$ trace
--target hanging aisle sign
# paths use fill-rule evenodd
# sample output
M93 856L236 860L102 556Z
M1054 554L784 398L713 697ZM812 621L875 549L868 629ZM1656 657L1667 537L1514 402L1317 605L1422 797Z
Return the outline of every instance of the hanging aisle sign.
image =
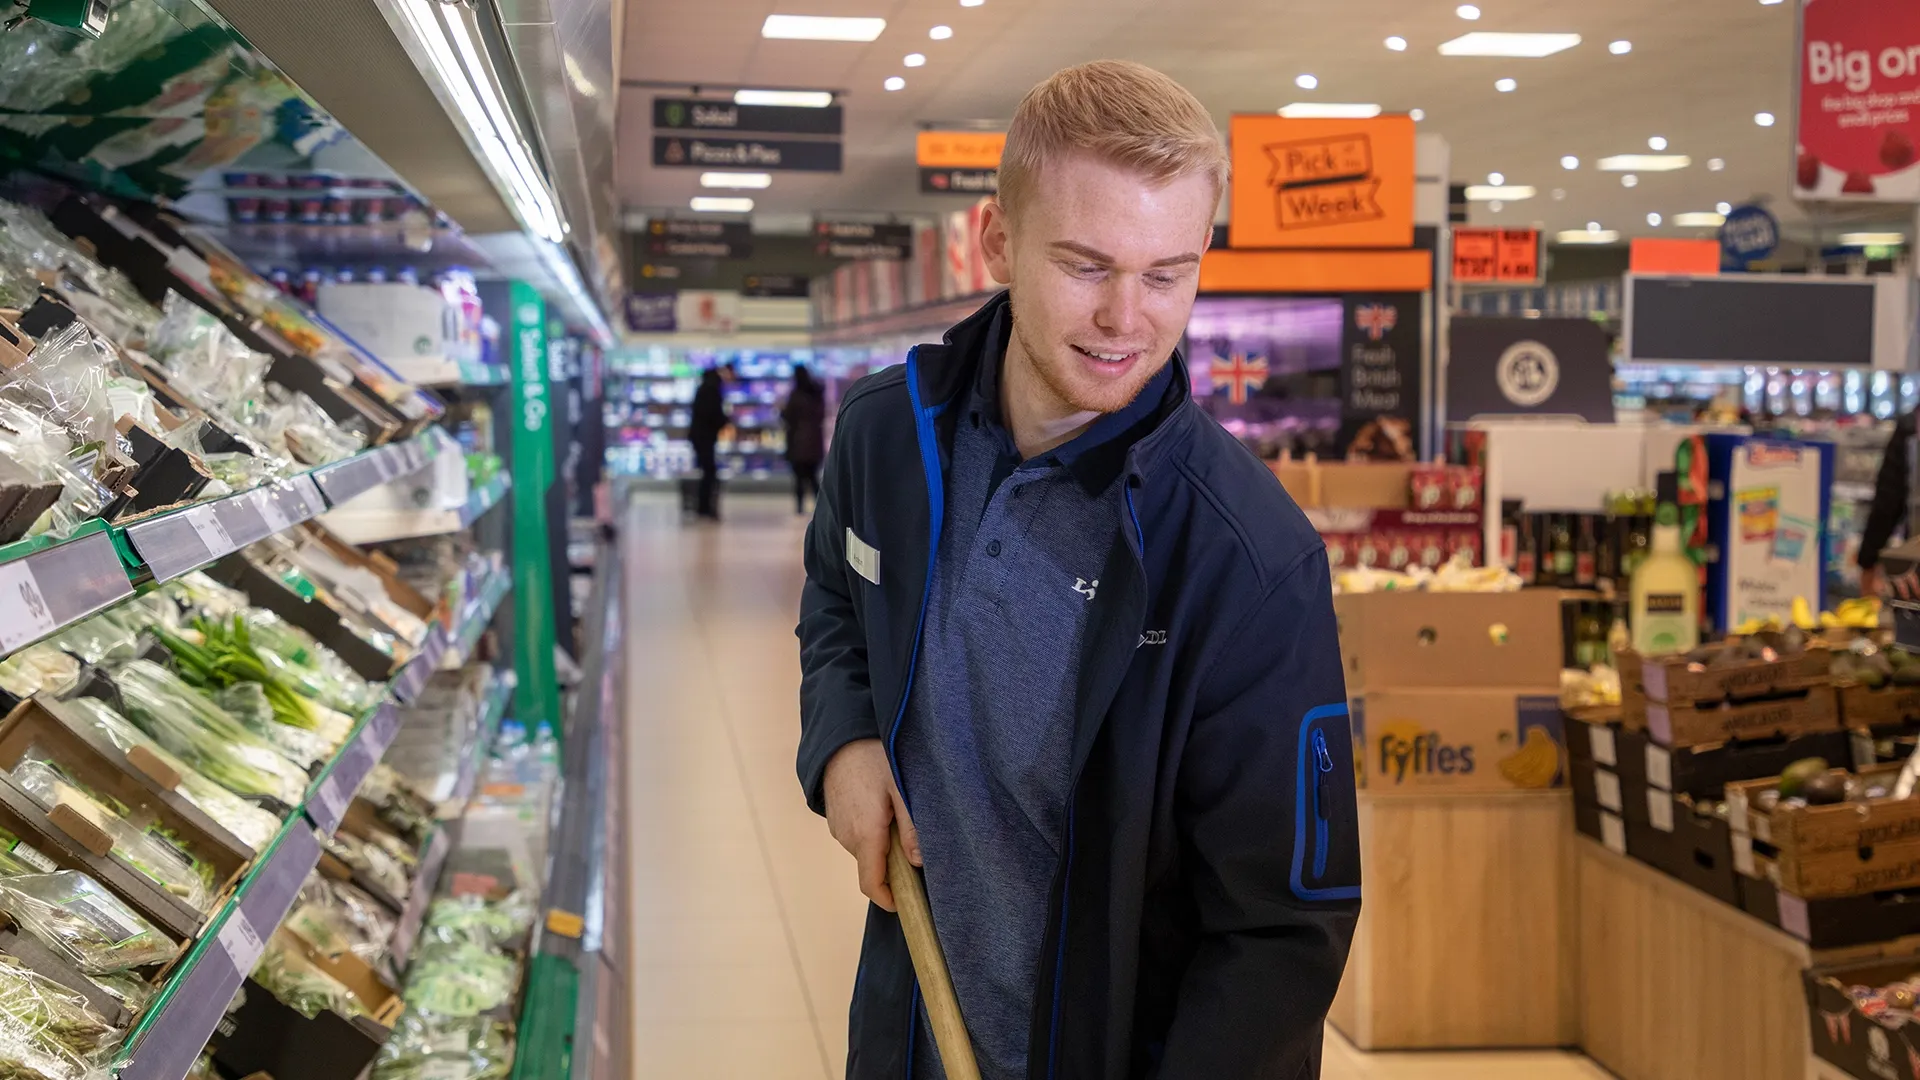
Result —
M922 131L916 138L916 159L920 173L920 190L922 194L954 194L970 196L991 195L998 191L998 168L1006 137L1004 132Z
M755 105L739 105L729 101L656 97L653 103L653 124L656 129L704 132L815 135L843 135L843 107L834 105L821 108Z
M714 169L746 169L775 171L841 172L843 159L841 143L833 141L787 139L739 139L655 134L653 139L652 162L656 167Z
M1414 122L1407 116L1384 116L1367 119L1292 119L1271 115L1234 115L1229 124L1234 183L1232 188L1229 239L1235 248L1371 248L1412 246L1415 178Z
M884 224L842 221L818 221L815 227L816 253L824 257L838 259L865 259L904 260L913 257L913 226L904 224Z
M1920 5L1873 0L1805 0L1801 15L1795 175L1795 197L1810 200L1920 202Z
M647 254L654 257L675 258L750 258L753 251L751 227L748 222L668 219L650 219L647 226Z

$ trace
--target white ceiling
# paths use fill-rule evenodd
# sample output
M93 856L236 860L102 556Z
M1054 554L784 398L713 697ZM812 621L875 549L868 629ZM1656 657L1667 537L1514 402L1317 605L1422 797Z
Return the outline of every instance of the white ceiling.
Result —
M1484 183L1489 171L1539 190L1534 200L1507 203L1499 215L1476 203L1473 221L1570 229L1594 221L1628 235L1710 235L1671 227L1672 216L1766 193L1791 231L1805 231L1811 221L1789 201L1794 3L1726 0L1479 0L1484 17L1472 23L1455 16L1456 0L996 0L972 9L950 0L683 0L628 6L622 75L626 80L844 90L848 118L844 174L777 173L771 190L754 193L761 212L879 211L907 213L959 208L965 200L919 196L913 135L923 122L1007 118L1025 89L1060 67L1105 56L1138 60L1170 73L1196 93L1223 127L1234 112L1269 112L1291 101L1378 102L1390 111L1425 110L1422 128L1449 139L1456 182ZM649 162L652 90L629 87L621 93L616 180L626 207L683 210L698 189L695 169L654 169ZM1441 57L1437 45L1470 30L1577 32L1583 44L1551 58L1523 60ZM774 13L885 16L887 30L872 44L762 40L758 27ZM1680 172L1642 174L1633 190L1592 166L1601 156L1646 152L1656 134L1695 163ZM1908 211L1892 207L1846 212L1844 221L1910 222ZM949 41L929 41L927 29L942 22L956 31ZM1294 78L1305 71L1319 77L1317 91L1296 90ZM926 67L906 70L900 61L910 51L927 55ZM1396 54L1382 44L1389 34L1407 38L1410 49ZM906 77L907 89L890 94L880 86L892 74ZM1607 45L1618 38L1633 42L1630 55L1611 56ZM1777 114L1777 125L1761 129L1752 118L1761 110ZM1498 93L1493 83L1504 76L1518 80L1517 92ZM1578 171L1563 171L1559 160L1568 153L1581 159ZM1665 215L1668 226L1649 228L1648 212ZM1714 156L1727 162L1722 173L1707 170Z

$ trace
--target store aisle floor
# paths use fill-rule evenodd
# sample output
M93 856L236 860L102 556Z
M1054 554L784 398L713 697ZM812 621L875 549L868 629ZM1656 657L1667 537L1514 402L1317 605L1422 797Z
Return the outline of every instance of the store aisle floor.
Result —
M637 1080L838 1080L846 1055L845 1019L866 903L854 885L853 864L801 800L793 767L799 670L793 628L799 592L802 523L786 500L734 496L722 526L682 524L672 499L643 496L629 515L623 542L628 609L627 679L634 909L633 1045ZM1361 1055L1330 1031L1324 1080L1597 1080L1607 1074L1571 1054Z

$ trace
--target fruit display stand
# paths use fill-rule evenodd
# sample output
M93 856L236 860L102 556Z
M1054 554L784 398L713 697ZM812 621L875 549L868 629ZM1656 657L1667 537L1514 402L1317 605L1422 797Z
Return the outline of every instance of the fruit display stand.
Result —
M1551 589L1502 593L1379 593L1336 596L1356 755L1363 903L1348 967L1329 1019L1355 1045L1365 1050L1566 1046L1577 1040L1573 931L1571 803L1564 788L1563 720L1557 696L1562 646L1559 593Z

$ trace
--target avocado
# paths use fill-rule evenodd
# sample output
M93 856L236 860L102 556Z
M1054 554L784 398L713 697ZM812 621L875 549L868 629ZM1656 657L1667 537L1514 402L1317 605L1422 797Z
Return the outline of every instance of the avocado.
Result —
M1798 760L1792 763L1782 772L1778 786L1779 794L1781 798L1790 798L1802 795L1806 785L1813 778L1825 776L1831 767L1825 758L1810 757Z
M1845 802L1849 796L1845 777L1837 774L1824 773L1806 778L1798 793L1811 805L1830 805Z
M1704 645L1695 648L1686 654L1686 659L1689 663L1710 664L1726 650L1718 645Z
M1883 650L1868 655L1865 662L1867 666L1878 672L1883 676L1891 677L1894 672L1905 666L1912 666L1893 659L1893 655Z
M1859 669L1857 676L1859 682L1869 689L1879 689L1887 685L1889 676L1870 664Z
M1779 644L1779 652L1785 655L1798 655L1806 651L1808 644L1808 636L1806 632L1797 626L1789 626L1781 636Z

